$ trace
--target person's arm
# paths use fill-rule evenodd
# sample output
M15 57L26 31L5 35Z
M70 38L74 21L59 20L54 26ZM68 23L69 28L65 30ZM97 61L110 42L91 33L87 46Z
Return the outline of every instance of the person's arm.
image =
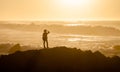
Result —
M50 33L48 30L48 35Z

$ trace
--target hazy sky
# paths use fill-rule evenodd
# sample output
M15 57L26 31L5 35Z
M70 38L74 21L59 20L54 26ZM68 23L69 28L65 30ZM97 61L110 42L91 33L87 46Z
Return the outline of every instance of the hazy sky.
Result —
M54 20L54 19L58 20L71 19L75 20L82 19L109 19L120 20L120 0L0 0L0 20Z

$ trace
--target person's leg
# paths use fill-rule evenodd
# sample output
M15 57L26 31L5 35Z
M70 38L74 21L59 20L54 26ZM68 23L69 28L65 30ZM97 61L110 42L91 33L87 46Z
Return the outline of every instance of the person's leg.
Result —
M48 48L49 48L48 44L48 40L46 41L47 47Z
M45 40L43 40L43 44L44 48L46 48L45 45Z

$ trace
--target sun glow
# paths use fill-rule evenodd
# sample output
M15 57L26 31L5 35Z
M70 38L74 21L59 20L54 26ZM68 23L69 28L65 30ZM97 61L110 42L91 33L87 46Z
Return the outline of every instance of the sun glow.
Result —
M60 0L60 2L59 3L64 6L70 7L73 6L71 7L82 6L89 6L89 3L90 5L92 0Z

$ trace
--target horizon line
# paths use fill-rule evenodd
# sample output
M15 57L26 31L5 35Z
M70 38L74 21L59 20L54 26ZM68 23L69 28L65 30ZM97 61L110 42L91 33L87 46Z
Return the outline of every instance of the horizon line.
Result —
M7 20L3 19L4 20L1 19L0 21L67 21L72 22L85 21L120 21L120 19L5 19Z

